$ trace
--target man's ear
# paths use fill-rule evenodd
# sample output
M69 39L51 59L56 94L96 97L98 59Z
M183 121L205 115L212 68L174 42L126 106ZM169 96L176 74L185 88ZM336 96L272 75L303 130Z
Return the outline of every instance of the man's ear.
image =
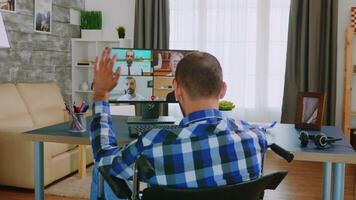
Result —
M175 91L177 87L177 82L175 78L174 78L172 82L173 88Z
M226 94L227 89L227 85L226 82L223 81L221 84L221 87L219 97L221 99L223 99Z
M179 101L181 100L181 91L182 93L181 88L175 78L173 81L173 86L175 94L176 99Z

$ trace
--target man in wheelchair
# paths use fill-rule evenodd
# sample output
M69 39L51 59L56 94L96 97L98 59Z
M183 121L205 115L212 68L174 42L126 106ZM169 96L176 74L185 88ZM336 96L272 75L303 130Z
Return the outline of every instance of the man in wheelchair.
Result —
M219 61L213 56L204 52L194 52L187 55L178 63L173 84L176 97L180 104L185 117L181 120L178 131L172 131L165 129L154 129L144 134L124 147L118 147L112 124L108 100L109 93L116 85L120 76L120 68L113 73L113 65L118 56L110 57L111 49L106 49L94 65L94 94L93 117L91 124L90 137L95 163L92 186L92 199L96 199L97 177L97 168L104 166L112 176L127 180L134 176L133 166L138 156L145 155L154 170L154 175L147 181L150 186L158 185L179 188L199 188L214 187L239 183L255 179L261 176L263 156L267 148L267 142L265 136L262 132L241 128L236 125L233 119L223 117L218 108L219 99L224 98L227 88ZM109 188L105 187L106 199L112 199Z

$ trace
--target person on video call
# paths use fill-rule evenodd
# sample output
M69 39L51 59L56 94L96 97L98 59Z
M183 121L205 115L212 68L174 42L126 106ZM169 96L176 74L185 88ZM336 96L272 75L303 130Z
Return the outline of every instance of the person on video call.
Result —
M113 122L109 111L111 106L108 102L109 93L116 85L120 76L120 67L114 74L113 67L116 56L110 58L111 49L107 49L95 63L94 68L94 75L93 116L90 128L90 137L95 165L93 169L92 188L91 195L97 195L98 173L97 167L101 167L111 175L126 180L133 177L133 166L138 156L145 155L154 167L154 176L147 181L151 187L159 185L180 188L203 188L234 184L258 178L262 175L262 164L263 156L267 148L266 134L256 129L244 129L235 124L234 119L223 117L218 109L219 101L226 93L227 87L223 79L222 69L218 60L210 54L202 52L194 52L185 56L178 64L173 83L177 99L181 105L182 111L185 115L179 124L180 129L173 132L167 129L154 129L142 134L135 140L123 147L118 147L116 134L122 134L113 129ZM115 199L109 187L104 182L104 188L106 199Z
M121 74L124 75L142 75L143 73L142 67L139 63L134 61L135 57L134 51L132 50L127 50L125 56L126 64L122 66L118 66L121 67Z
M122 96L119 97L118 100L145 100L147 99L143 96L137 93L136 86L136 80L132 77L128 76L127 78L126 76L126 91L125 89L126 94Z
M175 76L176 69L179 62L184 56L182 53L178 52L172 52L171 55L170 60L170 64L171 74L170 72L169 76ZM176 99L174 89L173 91L168 93L166 96L166 101L169 102L176 102Z

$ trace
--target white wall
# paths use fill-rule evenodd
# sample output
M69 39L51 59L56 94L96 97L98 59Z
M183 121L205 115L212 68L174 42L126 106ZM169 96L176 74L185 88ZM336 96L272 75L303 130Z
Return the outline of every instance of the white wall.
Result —
M344 69L344 54L345 36L345 32L346 28L350 25L350 11L351 7L356 7L356 0L339 0L338 17L338 42L337 49L338 47L337 54L337 90L336 113L336 124L341 127L342 119L343 94ZM356 39L354 39L353 63L356 64ZM356 102L356 95L354 94L356 90L353 90L353 102ZM354 78L353 84L353 88L356 88L356 82ZM355 103L353 107L355 111Z
M118 39L116 28L118 26L124 26L126 29L126 34L125 38L133 40L134 26L134 18L135 4L135 0L85 0L85 10L98 10L102 11L103 19L103 39L107 39L114 40Z

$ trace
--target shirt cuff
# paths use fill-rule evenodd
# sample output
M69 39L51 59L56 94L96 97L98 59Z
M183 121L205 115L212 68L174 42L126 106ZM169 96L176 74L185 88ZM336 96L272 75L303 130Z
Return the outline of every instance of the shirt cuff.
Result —
M103 114L101 113L110 114L110 106L108 102L102 101L98 101L93 103L93 115L98 114Z

